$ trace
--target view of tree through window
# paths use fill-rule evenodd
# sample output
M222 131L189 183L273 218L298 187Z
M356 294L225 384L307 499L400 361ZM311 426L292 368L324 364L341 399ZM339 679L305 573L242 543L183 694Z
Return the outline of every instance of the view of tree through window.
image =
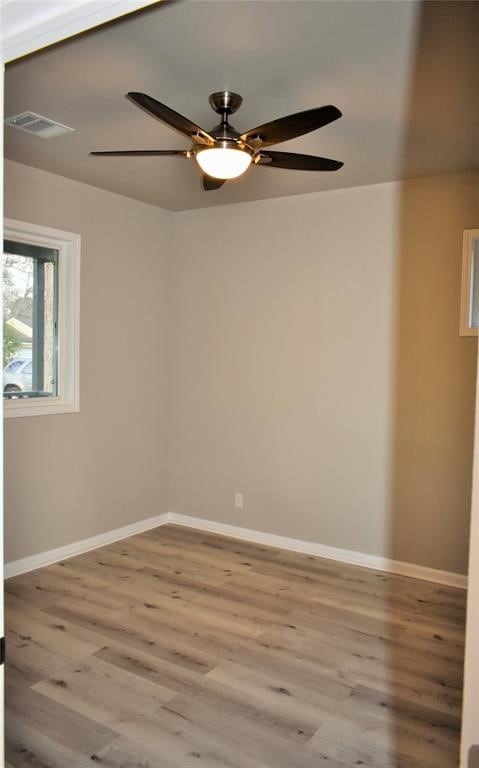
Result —
M57 394L57 309L58 301L57 278L58 250L36 245L5 240L3 252L3 386L4 398L13 399L29 397L53 396Z

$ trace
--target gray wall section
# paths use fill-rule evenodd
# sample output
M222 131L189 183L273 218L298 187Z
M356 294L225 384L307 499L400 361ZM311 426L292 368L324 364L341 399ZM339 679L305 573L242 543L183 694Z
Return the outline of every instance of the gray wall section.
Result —
M170 505L174 511L436 568L466 572L471 481L476 340L458 336L463 229L479 223L479 176L470 174L351 189L287 199L176 214L174 259L169 262L170 276ZM233 508L234 491L244 493L244 510Z
M166 399L166 343L165 268L169 250L168 214L160 209L25 166L6 161L6 213L8 217L78 233L82 235L81 288L80 412L72 414L5 419L5 489L6 562L86 538L164 512L167 508L165 419Z
M83 236L81 324L81 410L79 414L6 420L6 519L7 561L82 539L168 510L448 570L465 572L471 475L476 340L458 335L462 230L479 224L479 176L466 174L194 211L171 213L7 161L7 216L78 232ZM234 509L233 493L244 493L245 509Z
M468 756L468 768L479 768L479 745L474 745L469 749Z

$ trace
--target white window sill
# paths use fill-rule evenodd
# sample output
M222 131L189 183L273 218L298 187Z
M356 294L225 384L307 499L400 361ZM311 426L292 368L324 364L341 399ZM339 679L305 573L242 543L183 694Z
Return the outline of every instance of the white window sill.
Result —
M4 400L3 403L4 418L29 417L44 415L52 415L79 412L79 404L63 400L57 397L33 399L28 400Z

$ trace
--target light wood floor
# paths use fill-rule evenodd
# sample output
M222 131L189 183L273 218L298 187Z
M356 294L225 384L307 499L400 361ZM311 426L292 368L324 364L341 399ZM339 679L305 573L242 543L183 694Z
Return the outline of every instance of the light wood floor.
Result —
M89 768L93 765L126 768L338 768L363 765L369 768L451 768L458 765L465 595L462 591L168 525L7 582L7 762L14 768Z

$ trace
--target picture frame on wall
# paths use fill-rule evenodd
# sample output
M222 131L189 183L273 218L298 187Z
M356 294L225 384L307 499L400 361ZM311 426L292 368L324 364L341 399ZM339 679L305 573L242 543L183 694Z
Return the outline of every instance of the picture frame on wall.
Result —
M460 328L460 335L465 336L477 336L479 329L479 228L464 230L463 242L462 280L461 295Z

